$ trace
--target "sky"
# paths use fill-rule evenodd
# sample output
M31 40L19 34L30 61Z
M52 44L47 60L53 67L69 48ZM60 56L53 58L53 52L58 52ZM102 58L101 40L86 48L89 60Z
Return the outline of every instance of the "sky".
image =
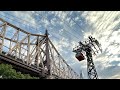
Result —
M46 29L48 30L49 36L49 37L54 45L57 49L58 51L66 61L78 74L82 71L83 75L83 78L87 79L87 63L86 59L83 61L79 62L75 57L75 53L73 52L73 48L78 45L79 40L80 41L84 41L90 35L91 35L99 41L101 45L102 49L102 53L97 54L97 56L93 56L93 60L98 74L99 79L120 79L120 52L120 39L119 41L120 35L120 12L118 11L0 11L0 18L2 18L23 29L32 33L43 34L44 34Z

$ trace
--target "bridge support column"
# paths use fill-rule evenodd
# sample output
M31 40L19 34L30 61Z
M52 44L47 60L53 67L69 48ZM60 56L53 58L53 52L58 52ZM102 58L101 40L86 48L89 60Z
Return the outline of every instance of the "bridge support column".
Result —
M6 28L7 24L5 23L3 27L3 29L1 34L2 38L1 37L2 41L1 39L2 42L0 42L0 53L2 53L2 52L4 41L6 30Z
M47 64L48 74L51 75L51 68L50 64L51 62L49 56L49 52L48 39L48 34L47 29L45 34L46 36L46 58Z

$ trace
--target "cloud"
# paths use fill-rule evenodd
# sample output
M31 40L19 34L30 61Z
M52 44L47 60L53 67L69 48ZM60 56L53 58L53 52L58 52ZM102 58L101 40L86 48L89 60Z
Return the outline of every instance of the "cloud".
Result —
M24 20L35 25L37 25L35 20L36 19L32 17L32 13L28 11L15 11L11 13L14 13L12 14L18 17L18 15L20 19L21 18ZM28 20L29 20L30 21L28 21Z
M118 11L86 11L82 12L72 11L37 11L40 15L37 14L33 11L22 11L20 12L16 11L12 11L13 15L20 17L18 18L23 18L23 19L32 23L39 27L38 30L39 31L36 31L32 29L31 31L35 33L44 33L46 28L48 29L50 36L50 38L54 45L57 49L58 51L73 69L79 73L81 69L82 70L85 78L87 78L87 64L86 60L79 62L75 57L75 53L73 52L72 51L75 46L77 46L79 41L87 40L85 39L90 35L91 35L97 39L98 39L102 46L103 53L102 51L101 55L100 52L97 56L93 56L93 60L95 64L95 66L98 72L98 76L101 78L119 78L119 72L118 70L120 65L119 61L120 61L119 57L120 55L120 46L119 48L120 42L119 38L120 36L120 12ZM29 31L30 30L25 28L25 30Z
M104 75L100 74L100 77L103 78L113 78L116 74L119 75L119 72L117 72L117 68L119 68L118 66L114 67L114 64L118 65L120 60L119 59L118 57L117 57L120 51L120 47L119 46L120 42L118 37L120 37L119 33L120 33L119 29L118 29L114 31L114 28L119 27L120 20L118 19L116 19L116 17L119 18L118 17L120 14L120 12L101 12L97 11L99 12L88 12L88 15L87 16L83 15L88 21L89 19L89 23L91 26L91 23L93 28L93 29L89 31L84 33L84 38L88 37L89 35L93 35L93 37L97 38L101 44L102 46L103 51L102 54L98 55L95 59L94 57L95 60L94 60L96 67L97 68L99 72L97 73L103 73L104 71ZM113 66L108 66L111 64ZM96 22L97 20L97 24L96 26ZM92 24L93 22L95 24ZM99 68L100 66L101 68L101 69ZM111 68L112 70L112 71L110 70ZM103 67L105 68L102 68ZM107 76L104 76L105 75Z

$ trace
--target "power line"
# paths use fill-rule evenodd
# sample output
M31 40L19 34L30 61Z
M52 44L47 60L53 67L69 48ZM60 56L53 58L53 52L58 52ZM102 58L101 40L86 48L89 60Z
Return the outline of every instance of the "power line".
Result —
M71 16L71 19L78 27L82 28L83 32L85 30L74 20Z
M100 28L103 25L103 28L105 24L104 23L107 22L114 12L113 13L111 12L111 14L108 14L108 16L106 15L106 17L104 19L102 19L102 22L100 22L99 24L101 23L101 25L100 25L96 29L98 29L99 30ZM103 22L104 20L105 22ZM109 18L108 17L109 16ZM107 19L107 20L106 20ZM105 20L106 20L106 21ZM104 24L104 25L103 25Z
M59 16L59 20L60 20L71 29L72 28L68 25L70 24L64 23L65 19L63 21ZM72 33L70 31L69 33L78 39L78 37ZM67 14L68 14L68 13L67 12ZM75 29L74 28L74 30L75 30ZM67 30L66 29L66 31L67 31Z
M71 33L68 31L70 33L69 35L73 35L74 37L73 33ZM47 19L45 18L47 17L43 16L44 19ZM36 12L36 14L40 15L39 14L39 13ZM51 24L49 20L47 21ZM65 30L67 31L68 30L64 29ZM77 39L76 35L75 36ZM64 22L63 21L63 23L64 23Z
M25 20L14 15L10 14L8 12L3 12L7 14L20 20L25 22L34 25L34 26L30 26L31 28L35 28L36 29L37 26L34 23L29 22L29 21ZM23 23L22 23L23 24ZM35 27L34 27L35 26Z
M28 27L30 28L38 31L37 26L30 22L26 20L24 20L14 15L10 14L6 12L2 12L8 15L16 18L17 19L21 20L19 21L17 20L12 19L9 17L8 17L5 15L0 14L2 16L7 18L20 24L22 24L26 26L28 23ZM21 23L20 21L22 21L26 22L27 24ZM31 24L35 26L30 26Z
M95 22L90 25L90 27L91 27L95 24L97 24L95 23L99 20L96 20ZM100 23L101 24L103 20L102 18L102 21L98 23L96 28L99 27ZM90 16L89 19L86 21L90 20ZM91 28L91 29L92 32L93 28ZM87 15L88 17L88 14ZM107 19L107 16L106 17ZM87 23L88 23L88 22L87 21Z
M69 33L65 33L70 36L72 35ZM46 17L44 16L42 17L46 19ZM58 35L63 36L63 33L62 35L60 34ZM50 24L51 24L49 20L48 19L49 23ZM52 29L51 31L53 32ZM64 30L66 30L65 28Z
M104 23L107 22L109 19L111 17L113 13L110 12L111 14L108 15L108 16L106 15L106 17L104 19L101 20L101 22L98 23L96 27L98 30L100 29L101 30L102 29L101 26L104 27L105 25ZM97 22L97 20L96 21L90 25L92 27ZM108 19L105 21L105 19ZM103 22L104 20L105 22ZM92 28L91 28L93 30ZM88 14L87 14L88 15ZM103 16L102 17L103 17ZM109 16L109 17L108 16ZM103 22L103 23L102 22ZM104 24L104 25L103 24ZM103 25L103 26L102 26ZM101 28L101 29L100 28Z
M10 18L11 17L8 17L5 15L6 16L2 15L3 16L7 18L12 20L21 24L21 22L15 20ZM15 16L7 13L5 13L13 17L16 17L18 19L22 19ZM23 20L21 20L27 22L29 21ZM25 23L24 25L26 25ZM23 23L22 22L22 24L23 24ZM50 24L51 24L51 23L50 22Z

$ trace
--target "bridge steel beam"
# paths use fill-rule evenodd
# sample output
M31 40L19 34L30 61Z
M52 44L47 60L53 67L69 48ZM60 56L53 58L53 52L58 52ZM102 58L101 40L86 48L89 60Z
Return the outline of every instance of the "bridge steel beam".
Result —
M49 40L47 29L46 32L44 35L37 34L33 34L26 31L6 21L1 18L0 19L0 59L3 61L11 64L15 67L17 65L21 68L21 67L26 68L26 70L20 69L27 72L27 71L28 68L28 71L32 71L38 74L38 76L44 76L48 78L49 78L50 75L50 78L69 79L80 79L80 77L66 62L58 52L57 50L50 39ZM12 59L9 58L13 57L12 58ZM32 69L33 68L35 69Z

